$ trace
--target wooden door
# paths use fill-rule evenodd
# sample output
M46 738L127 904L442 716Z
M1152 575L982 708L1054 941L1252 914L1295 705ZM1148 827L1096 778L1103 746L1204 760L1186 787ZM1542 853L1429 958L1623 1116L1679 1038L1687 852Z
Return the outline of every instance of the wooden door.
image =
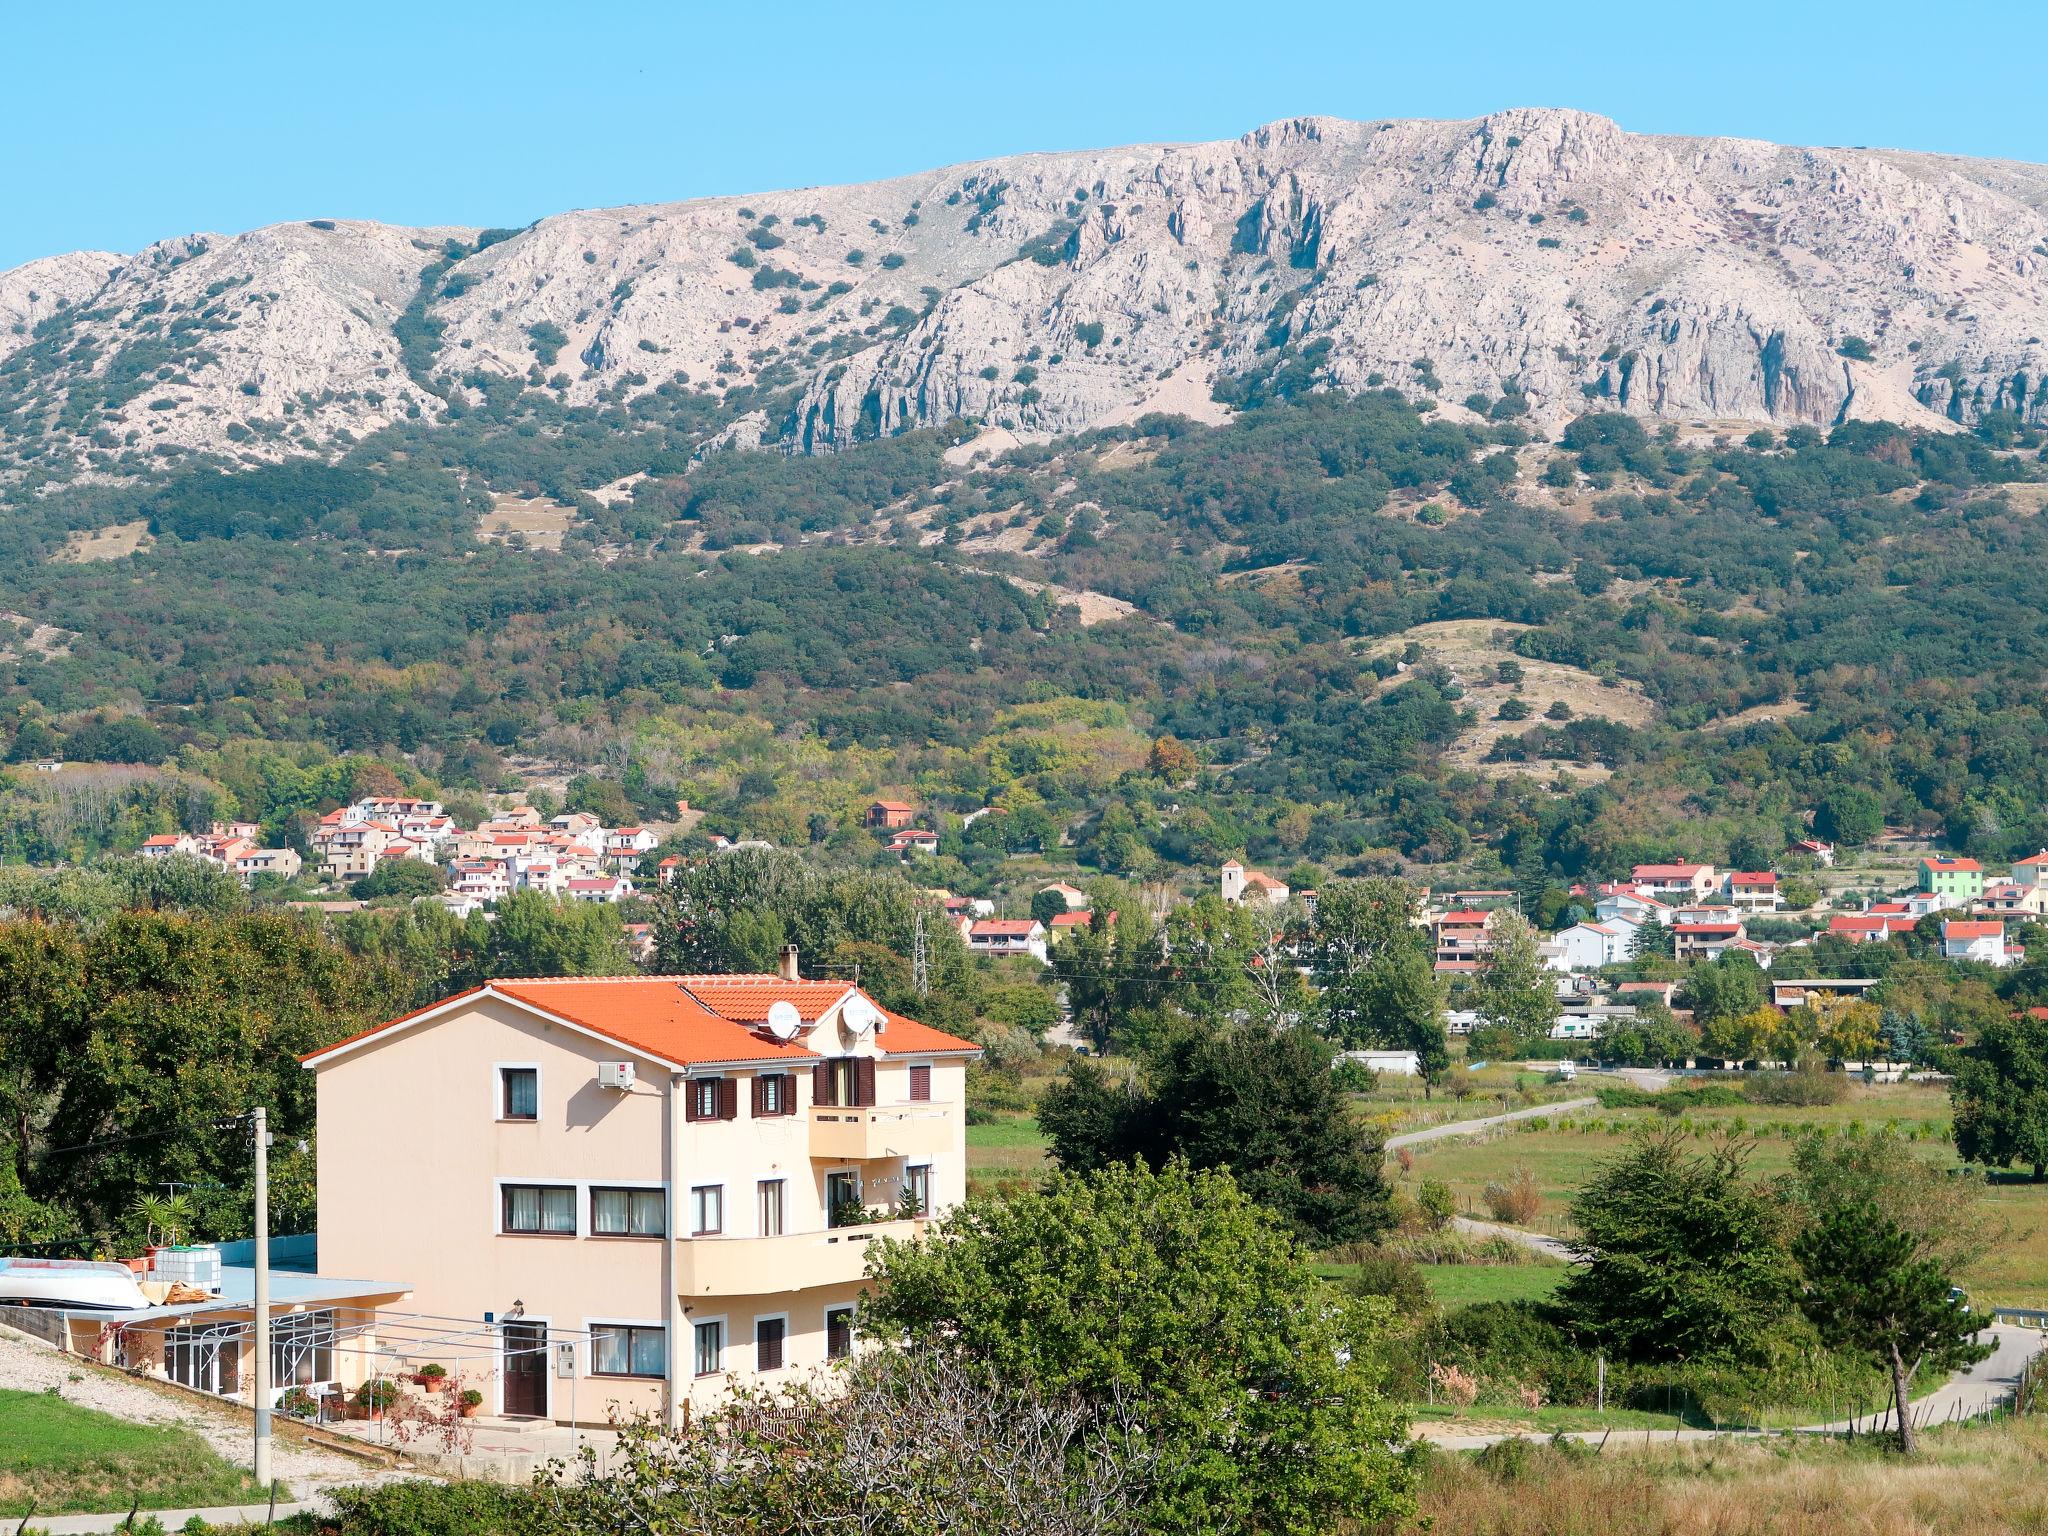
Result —
M547 1388L549 1355L546 1323L527 1321L508 1321L503 1327L503 1413L510 1417L545 1417L548 1411Z

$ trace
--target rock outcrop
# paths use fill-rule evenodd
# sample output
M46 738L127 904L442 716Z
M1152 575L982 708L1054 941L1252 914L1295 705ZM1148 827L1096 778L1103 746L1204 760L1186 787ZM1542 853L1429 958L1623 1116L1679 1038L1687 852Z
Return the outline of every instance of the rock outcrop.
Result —
M479 248L474 232L321 223L167 242L132 258L58 257L0 276L0 452L81 462L125 444L271 456L320 447L474 392L478 375L523 379L574 404L678 388L771 411L727 436L817 450L919 424L971 417L1028 437L1068 432L1191 399L1191 381L1291 372L1355 390L1387 383L1446 402L1513 391L1548 425L1598 402L1647 417L1825 424L1853 416L1964 424L1991 410L2048 415L2048 168L1881 150L1791 149L1755 141L1642 137L1586 112L1525 109L1466 122L1287 120L1230 142L1009 157L880 183L557 215Z

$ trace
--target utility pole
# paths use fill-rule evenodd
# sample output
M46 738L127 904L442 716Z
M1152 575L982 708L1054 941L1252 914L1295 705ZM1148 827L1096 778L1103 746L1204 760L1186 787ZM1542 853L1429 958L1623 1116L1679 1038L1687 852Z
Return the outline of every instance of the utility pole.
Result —
M929 965L925 926L925 910L920 904L914 913L913 982L915 990L921 998L929 994Z
M254 1398L253 1475L260 1488L271 1487L271 1368L269 1292L268 1146L267 1109L259 1105L251 1113L254 1142L254 1338L253 1393Z

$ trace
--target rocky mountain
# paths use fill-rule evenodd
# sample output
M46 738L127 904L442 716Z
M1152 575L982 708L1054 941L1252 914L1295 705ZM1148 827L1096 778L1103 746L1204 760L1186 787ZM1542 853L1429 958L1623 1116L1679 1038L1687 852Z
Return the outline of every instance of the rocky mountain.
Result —
M129 258L83 252L0 273L0 452L11 467L122 469L196 450L260 459L333 446L407 415L460 409L510 380L577 404L692 395L724 416L724 438L814 449L963 416L1029 437L1069 432L1156 408L1211 415L1273 377L1432 394L1454 413L1470 395L1518 395L1540 422L1557 424L1595 400L1645 417L1826 424L1847 417L1966 423L1991 410L2048 415L2048 167L1901 152L1636 135L1584 112L1524 109L1464 122L1291 119L1227 142L1008 157L872 184L560 214L513 233L323 221L165 241Z

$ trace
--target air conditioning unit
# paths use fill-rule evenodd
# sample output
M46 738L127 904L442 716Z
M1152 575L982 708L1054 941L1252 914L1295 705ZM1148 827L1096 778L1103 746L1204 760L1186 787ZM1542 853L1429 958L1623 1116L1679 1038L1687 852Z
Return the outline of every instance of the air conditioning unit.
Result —
M600 1087L623 1092L631 1090L635 1084L636 1070L633 1062L602 1062L598 1064L597 1079Z

